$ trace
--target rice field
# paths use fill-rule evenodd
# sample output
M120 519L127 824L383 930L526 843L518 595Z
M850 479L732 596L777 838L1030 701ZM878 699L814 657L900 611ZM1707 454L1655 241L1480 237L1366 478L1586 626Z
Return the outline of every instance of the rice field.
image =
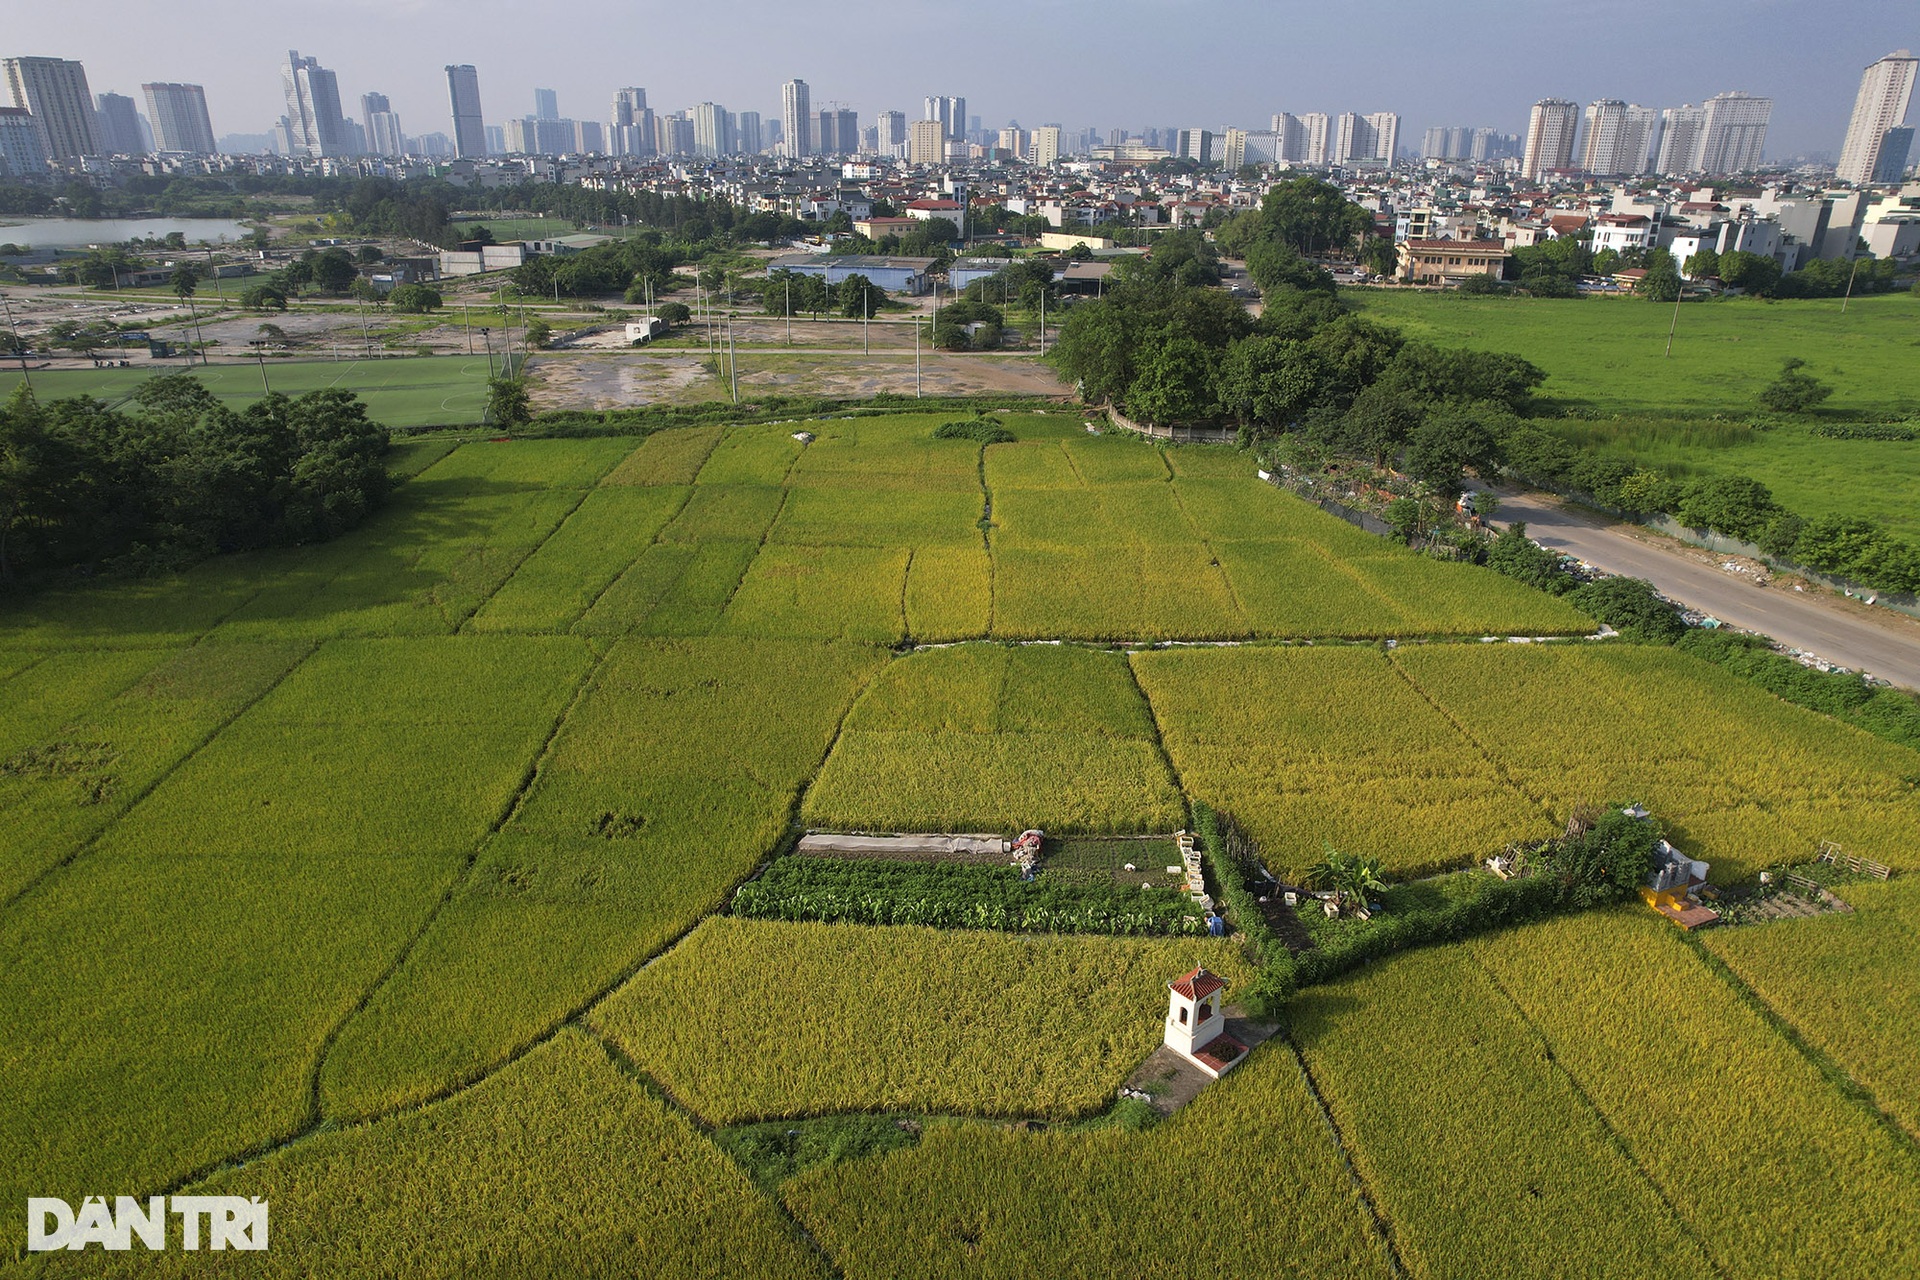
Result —
M1011 1133L981 1119L1094 1113L1158 1037L1165 981L1197 960L1237 976L1235 944L710 919L802 826L1167 834L1199 799L1237 815L1278 871L1339 844L1411 875L1555 829L1572 803L1643 798L1686 849L1735 874L1828 840L1914 870L1916 754L1781 702L1684 655L1612 644L1184 647L1121 653L1081 643L1585 633L1589 620L1499 577L1404 555L1253 479L1233 452L1085 436L1076 419L1006 414L1014 444L933 440L940 413L622 437L401 445L394 502L354 534L323 546L218 558L178 574L6 599L0 626L0 1197L237 1190L274 1199L273 1273L514 1274L555 1264L581 1272L897 1275L1183 1273L1194 1255L1259 1274L1388 1275L1388 1238L1411 1274L1461 1274L1473 1240L1514 1270L1813 1275L1823 1248L1912 1270L1914 1156L1862 1097L1913 1129L1909 911L1898 879L1855 916L1734 933L1706 944L1859 1093L1840 1092L1658 920L1631 912L1519 932L1383 967L1302 998L1297 1023L1354 1175L1290 1049L1276 1041L1167 1123ZM756 1188L698 1123L896 1108L955 1113L910 1147ZM1542 1195L1505 1222L1469 1196L1508 1166L1533 1173ZM1674 1139L1646 1079L1671 1062L1703 1132ZM1515 1111L1490 1123L1459 1103L1487 1071L1506 1075ZM1778 1261L1757 1242L1788 1220Z
M1824 1278L1839 1270L1861 1275L1901 1275L1920 1268L1920 1148L1832 1089L1816 1068L1711 976L1674 928L1651 913L1631 907L1561 920L1473 942L1468 946L1551 1048L1555 1060L1583 1089L1721 1274Z
M141 384L152 377L185 373L206 385L218 399L236 409L261 398L267 390L294 397L314 390L341 389L358 393L372 419L395 429L470 425L482 423L487 395L488 360L469 356L405 357L300 361L273 359L266 364L267 385L263 388L261 367L251 362L182 368L172 364L140 365L132 368L44 370L33 374L35 392L42 400L86 395L116 406L128 402ZM21 379L17 370L0 369L0 400L10 394Z
M1920 993L1912 979L1920 969L1920 887L1903 877L1886 883L1856 883L1837 890L1857 910L1803 921L1777 922L1708 933L1702 940L1708 950L1725 962L1772 1010L1829 1057L1909 1133L1920 1139L1920 1076L1912 1065L1920 1059Z
M807 825L827 829L882 831L1010 831L1036 826L1062 832L1167 832L1185 824L1184 803L1154 740L1151 715L1121 655L1069 647L972 645L919 652L891 663L857 703L802 812Z
M1113 1128L1084 1132L1017 1133L982 1124L930 1125L918 1147L800 1175L785 1185L782 1198L850 1280L940 1280L954 1275L1100 1277L1115 1275L1170 1276L1222 1273L1256 1276L1338 1276L1366 1280L1393 1276L1388 1252L1350 1181L1294 1059L1279 1047L1259 1053L1163 1126L1142 1133Z
M1194 798L1233 815L1259 843L1275 874L1299 874L1320 860L1327 847L1374 857L1396 878L1462 864L1498 851L1508 842L1554 835L1550 814L1470 743L1375 647L1166 650L1133 654L1132 662L1151 701L1179 775ZM1501 656L1481 647L1445 646L1486 662Z
M1497 1257L1506 1276L1695 1277L1713 1269L1697 1241L1665 1212L1658 1190L1612 1139L1605 1121L1550 1055L1540 1037L1466 950L1451 948L1408 953L1343 980L1304 992L1294 1007L1293 1034L1351 1148L1356 1165L1392 1224L1401 1259L1414 1277L1469 1276Z
M683 1104L715 1125L808 1115L887 1110L1062 1119L1098 1111L1159 1039L1168 979L1202 964L1235 982L1247 973L1235 948L1214 939L1157 940L1015 935L913 928L756 921L712 918L593 1013L591 1024ZM767 983L768 973L809 974L803 987Z

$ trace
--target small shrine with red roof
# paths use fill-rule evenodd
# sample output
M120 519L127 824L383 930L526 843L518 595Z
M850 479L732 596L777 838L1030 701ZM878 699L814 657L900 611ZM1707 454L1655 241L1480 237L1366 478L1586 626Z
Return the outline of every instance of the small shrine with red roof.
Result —
M1225 979L1200 966L1169 983L1170 1000L1164 1039L1166 1046L1192 1063L1212 1078L1218 1078L1247 1054L1247 1048L1227 1033L1224 1006Z

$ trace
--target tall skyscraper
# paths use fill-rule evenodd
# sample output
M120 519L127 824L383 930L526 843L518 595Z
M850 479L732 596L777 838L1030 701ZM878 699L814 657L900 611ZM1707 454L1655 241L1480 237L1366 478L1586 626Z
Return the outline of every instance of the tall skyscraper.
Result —
M648 157L655 153L653 116L646 104L645 88L629 87L618 90L613 101L609 148L613 154L636 157Z
M293 152L311 157L347 155L352 151L351 138L345 125L335 73L320 66L314 57L302 57L295 51L289 51L287 63L282 69L283 85L287 107L288 136Z
M702 157L713 158L735 154L737 148L734 133L734 120L732 114L722 107L710 102L702 102L692 109L694 136L694 153Z
M1599 175L1636 175L1645 170L1658 115L1653 109L1610 99L1594 101L1586 108L1584 141L1581 150L1580 167L1589 173Z
M1384 165L1391 166L1397 157L1401 118L1396 112L1374 112L1364 117L1370 129L1374 143L1371 158Z
M946 140L965 140L967 119L966 101L965 97L949 96L930 96L924 99L924 119L940 121Z
M45 174L48 168L42 133L32 115L25 107L0 107L0 177L17 177Z
M54 161L66 161L101 154L96 132L95 106L81 62L49 57L6 58L4 65L13 105L32 113L47 159Z
M809 86L804 80L796 79L784 83L782 87L782 149L786 156L796 158L812 154L811 137L812 125Z
M396 157L407 153L406 139L398 115L392 111L387 95L370 91L361 98L363 124L370 153L381 156Z
M555 121L561 118L557 102L557 92L549 88L535 88L534 93L535 106L534 115L535 120Z
M97 140L104 154L138 156L146 152L133 99L114 93L102 93L96 96L96 116Z
M1522 164L1522 176L1536 180L1547 172L1571 167L1580 110L1574 102L1557 99L1545 99L1535 103L1530 112L1529 126Z
M148 83L143 86L158 151L202 155L213 155L217 150L202 86L195 84L167 83Z
M1703 107L1687 104L1662 110L1653 170L1661 175L1676 176L1697 172L1705 128L1705 111Z
M1882 179L1875 176L1885 170L1880 158L1888 143L1887 134L1903 125L1909 106L1920 62L1910 50L1902 49L1881 58L1864 70L1835 174L1840 180L1860 184Z
M1326 165L1329 161L1329 145L1332 128L1332 118L1325 113L1305 113L1296 117L1283 115L1281 119L1288 124L1284 131L1288 150L1283 159L1309 165Z
M764 149L763 126L760 112L737 112L735 119L736 147L739 153L745 155L757 155Z
M907 121L904 111L888 111L880 113L877 119L877 141L879 150L883 153L892 154L907 143Z
M854 111L845 109L823 109L816 115L815 150L820 155L851 155L859 150L857 115Z
M1760 166L1765 136L1773 103L1771 99L1753 97L1739 91L1716 95L1704 104L1704 121L1697 170L1708 174L1732 174L1751 170Z
M569 122L573 133L573 139L571 149L575 154L586 155L608 153L604 127L597 121L578 120Z
M488 139L484 124L476 69L470 64L448 65L444 68L447 76L456 155L460 158L478 158L488 155Z

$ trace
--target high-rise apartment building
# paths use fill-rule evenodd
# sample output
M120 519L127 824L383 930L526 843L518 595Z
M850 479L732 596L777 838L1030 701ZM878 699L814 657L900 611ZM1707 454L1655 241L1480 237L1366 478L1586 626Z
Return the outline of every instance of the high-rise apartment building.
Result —
M149 83L142 86L155 136L156 147L160 152L211 155L217 150L202 86L195 84L167 83Z
M19 177L45 174L49 168L41 129L29 111L22 107L0 107L0 177Z
M1697 172L1705 128L1705 108L1690 104L1662 110L1654 152L1653 170L1661 175L1676 176Z
M1901 49L1876 61L1864 70L1835 174L1840 180L1857 184L1897 180L1880 177L1889 167L1881 159L1887 149L1889 132L1900 129L1907 114L1920 62L1910 50Z
M1704 121L1696 171L1711 174L1730 174L1748 171L1759 167L1772 107L1772 99L1754 97L1739 91L1716 95L1703 105Z
M1584 137L1581 149L1580 167L1590 174L1617 176L1644 173L1648 162L1649 150L1659 116L1655 110L1619 100L1597 100L1586 107Z
M924 99L924 117L929 120L936 120L941 122L946 140L965 140L967 123L966 98L954 96L930 96Z
M534 88L534 120L555 121L561 119L557 101L557 92L550 88Z
M388 95L369 91L361 96L362 120L369 153L380 156L395 157L407 154L406 140L398 115L392 111Z
M14 106L31 112L46 158L52 161L69 161L100 154L101 149L96 134L95 104L87 83L83 65L77 61L47 57L6 58L4 67Z
M876 135L877 149L884 154L897 154L907 143L907 119L904 112L895 110L879 113L876 122Z
M1331 163L1348 166L1382 164L1391 165L1397 152L1400 118L1396 113L1382 112L1363 115L1342 112L1336 119Z
M104 154L138 156L146 152L134 101L128 96L112 93L101 93L96 96L96 119L97 141Z
M1029 160L1036 166L1051 166L1059 160L1061 145L1061 127L1057 125L1043 125L1031 131L1029 143Z
M1522 176L1535 180L1550 171L1571 168L1580 109L1571 100L1545 99L1535 103L1531 110L1527 138L1522 159Z
M658 154L665 156L693 154L696 146L694 126L690 116L685 111L656 116L656 147Z
M295 51L289 51L287 63L282 69L283 85L287 107L288 139L293 152L311 157L340 156L353 153L352 138L343 115L335 73L320 66L314 57L302 57Z
M997 131L996 148L1009 152L1016 157L1025 157L1027 149L1027 139L1024 131L1015 124Z
M907 160L914 164L939 164L945 161L945 137L943 125L936 119L913 121L908 129Z
M846 109L823 109L816 115L814 143L816 153L822 155L848 155L857 152L859 148L857 113Z
M606 130L599 121L577 120L571 122L573 137L571 148L574 154L585 155L599 155L607 153Z
M735 120L736 146L739 153L745 155L758 155L764 148L764 144L761 113L753 111L737 113Z
M1202 128L1186 128L1178 131L1176 147L1174 153L1177 158L1190 159L1204 165L1212 163L1214 159L1215 136L1212 131Z
M812 127L809 86L804 80L794 79L782 85L782 109L783 153L790 158L800 158L812 154L811 137Z
M1272 116L1270 131L1279 137L1280 159L1291 163L1321 165L1328 163L1329 138L1332 125L1330 117L1324 113L1309 113L1298 115L1290 113L1278 113Z
M470 64L446 65L455 150L458 158L482 158L489 153L489 143L487 129L483 122L481 102L476 69Z
M733 115L723 107L711 102L702 102L691 110L694 134L694 154L708 159L735 154L736 148Z
M645 158L654 154L655 142L652 115L646 104L645 88L628 87L618 90L613 100L608 142L611 154Z
M1222 159L1224 169L1230 174L1247 165L1272 165L1280 159L1280 134L1274 131L1248 131L1230 127L1225 131Z

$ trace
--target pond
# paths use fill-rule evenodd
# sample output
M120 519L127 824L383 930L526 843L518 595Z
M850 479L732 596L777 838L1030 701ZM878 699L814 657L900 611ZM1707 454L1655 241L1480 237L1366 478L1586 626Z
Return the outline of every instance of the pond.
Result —
M248 227L231 219L163 218L127 219L61 219L0 217L0 243L12 243L31 248L83 248L89 245L119 244L134 239L159 239L174 231L182 233L190 245L205 240L214 243L239 240L248 234Z

